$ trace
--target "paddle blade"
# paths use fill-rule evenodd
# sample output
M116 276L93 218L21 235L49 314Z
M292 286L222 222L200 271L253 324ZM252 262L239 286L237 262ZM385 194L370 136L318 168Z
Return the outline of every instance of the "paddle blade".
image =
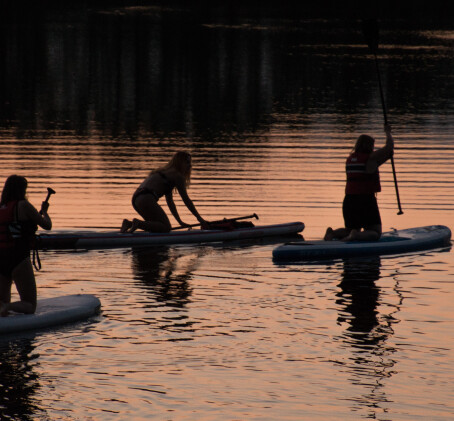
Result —
M369 47L372 53L376 54L378 50L379 38L379 32L378 23L376 19L365 19L362 23L362 27L364 36Z

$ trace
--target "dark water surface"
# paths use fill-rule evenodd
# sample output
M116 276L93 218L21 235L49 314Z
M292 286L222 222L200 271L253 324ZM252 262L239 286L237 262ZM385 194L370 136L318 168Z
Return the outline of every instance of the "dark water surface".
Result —
M103 314L84 323L24 336L0 338L0 418L28 420L116 420L120 419L223 420L331 420L335 419L446 420L454 419L454 337L453 333L454 259L450 248L415 254L304 265L274 265L271 259L272 243L42 253L43 270L36 275L41 298L81 292L95 294L102 300ZM56 229L80 227L119 227L122 218L134 216L129 197L150 169L165 162L177 150L189 150L194 156L193 180L189 193L206 219L257 213L264 224L303 220L306 238L320 238L328 225L341 226L345 158L359 133L370 133L383 143L383 118L373 58L364 44L359 20L313 20L217 16L197 18L181 9L133 7L93 11L43 12L33 20L0 22L0 179L17 172L29 178L29 199L38 207L49 185L56 190L49 209ZM454 28L392 20L382 22L379 59L388 111L396 140L395 160L404 215L398 216L390 164L381 170L383 190L378 196L385 230L443 223L453 228L454 178L454 80ZM194 222L190 214L180 206L183 221Z

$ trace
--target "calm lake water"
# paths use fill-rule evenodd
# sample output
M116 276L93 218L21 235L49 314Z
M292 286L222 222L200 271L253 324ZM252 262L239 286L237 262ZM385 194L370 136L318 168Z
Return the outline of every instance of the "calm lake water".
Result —
M40 298L77 293L95 293L102 301L102 314L85 322L37 333L0 338L0 419L10 420L362 420L454 420L454 256L450 248L414 254L297 265L275 265L270 254L278 242L41 253L43 269L36 274ZM198 19L183 10L133 8L95 11L44 12L17 22L2 21L0 43L0 181L15 172L29 179L29 198L38 208L49 185L56 190L50 209L55 229L119 227L124 217L135 217L129 198L149 170L167 161L176 150L189 150L194 156L193 180L189 192L204 218L214 219L258 213L261 225L303 220L305 239L322 238L327 226L342 226L341 204L344 186L344 161L359 133L369 133L383 144L383 118L373 58L364 44L359 21L249 18L211 16ZM454 28L397 21L382 22L379 59L389 116L396 141L395 163L404 215L398 216L391 167L386 163L381 171L383 190L379 195L384 230L439 224L454 227L454 80ZM193 224L194 218L179 205L183 219Z

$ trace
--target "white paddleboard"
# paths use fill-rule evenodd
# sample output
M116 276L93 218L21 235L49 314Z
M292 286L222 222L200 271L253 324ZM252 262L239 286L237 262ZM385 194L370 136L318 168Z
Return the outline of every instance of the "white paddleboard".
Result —
M238 228L231 230L209 230L197 229L177 231L173 231L169 233L152 233L146 232L122 233L111 231L106 232L78 230L72 231L58 231L40 234L38 240L38 247L45 250L56 249L93 249L138 246L149 246L169 244L191 244L243 240L279 236L295 235L304 230L304 223L300 222L291 222L289 223Z
M38 300L35 314L21 314L11 313L6 317L0 317L0 334L11 333L15 333L28 330L36 330L55 326L67 323L83 320L99 312L101 304L100 300L93 295L87 294L76 294Z

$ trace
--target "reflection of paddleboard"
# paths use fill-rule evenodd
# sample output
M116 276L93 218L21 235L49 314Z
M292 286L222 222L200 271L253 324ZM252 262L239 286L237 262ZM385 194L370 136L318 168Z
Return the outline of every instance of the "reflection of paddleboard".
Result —
M279 246L273 250L273 260L277 262L329 259L370 255L395 254L426 250L450 245L451 232L449 228L441 225L429 226L399 230L384 233L379 241L310 241L292 242Z
M0 317L0 333L14 333L27 330L35 330L78 321L85 319L95 314L99 311L101 304L99 299L93 295L85 294L78 294L38 300L35 314L28 314L30 315L12 313L6 317Z

